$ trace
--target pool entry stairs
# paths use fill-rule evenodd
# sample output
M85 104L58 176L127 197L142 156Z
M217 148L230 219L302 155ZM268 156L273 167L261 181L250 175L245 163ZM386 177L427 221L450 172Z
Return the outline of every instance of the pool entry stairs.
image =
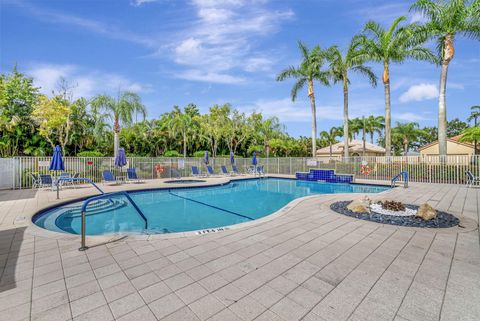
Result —
M354 180L354 175L348 174L335 174L335 170L315 169L310 169L310 172L296 172L296 180L317 181L331 183L352 183Z

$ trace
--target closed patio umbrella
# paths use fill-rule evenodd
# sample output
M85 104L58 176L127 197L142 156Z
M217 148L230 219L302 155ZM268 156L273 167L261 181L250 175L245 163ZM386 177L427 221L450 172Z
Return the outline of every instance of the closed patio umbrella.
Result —
M124 148L119 148L118 151L117 156L115 159L115 166L120 167L122 167L126 165L127 163L127 161Z
M207 166L209 163L209 155L208 151L205 151L204 162Z
M257 161L256 152L253 152L252 159L252 165L256 166L258 162Z
M235 165L234 153L232 151L230 154L230 159L231 165Z
M64 171L65 169L63 160L62 155L61 149L59 145L56 145L54 149L54 150L50 165L49 170L60 171Z

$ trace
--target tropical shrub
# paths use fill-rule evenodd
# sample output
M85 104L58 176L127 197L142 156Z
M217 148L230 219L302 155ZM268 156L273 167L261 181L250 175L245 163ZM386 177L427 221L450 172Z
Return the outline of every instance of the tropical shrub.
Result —
M77 153L76 157L104 157L105 155L105 154L98 151L84 151Z
M178 152L174 150L169 150L171 151L167 151L162 155L165 157L182 157L182 155Z

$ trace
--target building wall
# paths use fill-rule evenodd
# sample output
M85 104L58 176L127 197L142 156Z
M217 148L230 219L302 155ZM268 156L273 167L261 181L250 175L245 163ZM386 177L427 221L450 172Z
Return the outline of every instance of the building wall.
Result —
M474 153L474 148L470 147L460 144L449 141L447 141L447 154L450 155L473 155ZM439 153L439 147L438 143L433 144L433 145L419 151L421 155L438 155Z

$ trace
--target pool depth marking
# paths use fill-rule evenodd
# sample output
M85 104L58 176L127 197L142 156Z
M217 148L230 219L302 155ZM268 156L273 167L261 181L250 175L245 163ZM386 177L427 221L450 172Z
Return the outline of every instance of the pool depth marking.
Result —
M255 219L248 216L244 215L228 210L212 205L199 201L185 197L172 193L169 189L169 193L174 196L193 202L219 210L232 214L238 216L251 220L255 220Z

